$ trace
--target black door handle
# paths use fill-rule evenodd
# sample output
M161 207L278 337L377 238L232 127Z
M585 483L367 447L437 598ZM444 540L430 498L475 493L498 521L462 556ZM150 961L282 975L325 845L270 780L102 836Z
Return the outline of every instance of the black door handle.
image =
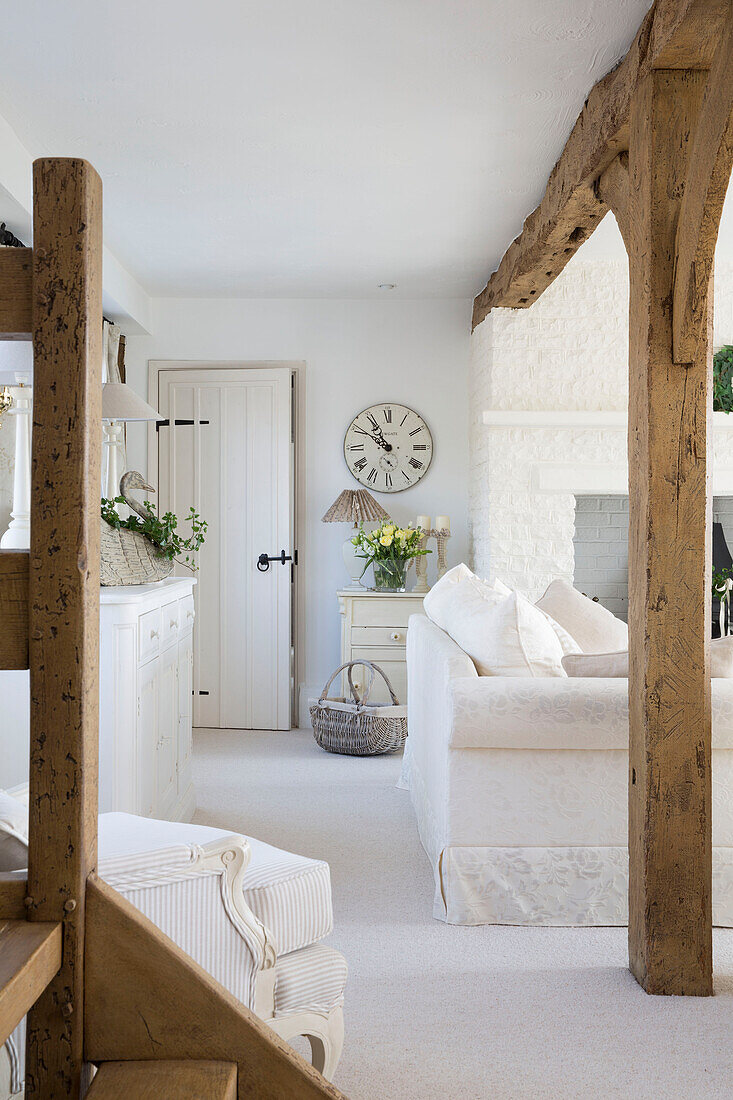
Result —
M276 556L269 556L265 553L260 555L257 561L257 569L262 572L268 571L270 567L270 563L276 561L283 565L291 561L297 565L297 549L293 556L286 556L284 549L280 554Z

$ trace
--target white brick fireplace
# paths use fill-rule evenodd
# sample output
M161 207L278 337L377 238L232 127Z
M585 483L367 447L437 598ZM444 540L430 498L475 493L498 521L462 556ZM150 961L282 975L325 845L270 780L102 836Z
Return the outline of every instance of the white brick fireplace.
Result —
M628 344L628 265L622 260L582 260L583 249L535 304L527 310L495 309L473 333L472 349L470 530L473 566L482 575L497 577L535 599L554 577L573 580L576 497L627 494L626 420ZM733 417L715 413L713 487L716 494L733 495ZM733 264L716 269L716 345L733 342Z

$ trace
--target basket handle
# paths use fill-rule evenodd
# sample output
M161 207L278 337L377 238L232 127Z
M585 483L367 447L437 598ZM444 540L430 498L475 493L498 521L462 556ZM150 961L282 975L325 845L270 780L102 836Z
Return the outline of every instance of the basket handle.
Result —
M330 687L338 675L346 669L348 669L348 679L351 692L357 706L364 700L360 700L353 684L351 676L351 668L356 664L370 665L370 662L360 661L347 662L338 667L332 675L324 687L319 699L319 704L326 701ZM372 671L370 683L367 692L371 689L371 685L374 677L374 672Z
M352 696L357 707L364 705L366 702L373 686L375 674L375 666L369 662L364 660L350 662L348 666L347 677ZM360 699L352 678L352 670L355 665L362 665L369 669L369 681Z
M351 662L349 669L349 681L351 684L351 666L359 664L366 666L371 670L371 679L361 699L361 705L366 704L374 681L374 673L378 672L382 677L385 682L391 698L393 705L398 706L399 702L391 683L387 675L379 665L365 660ZM356 700L358 706L360 700Z

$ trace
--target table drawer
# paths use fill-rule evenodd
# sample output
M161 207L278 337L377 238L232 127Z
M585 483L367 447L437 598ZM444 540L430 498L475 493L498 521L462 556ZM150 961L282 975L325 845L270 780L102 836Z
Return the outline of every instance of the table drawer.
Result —
M176 600L162 606L161 611L161 648L165 648L178 638L179 626L179 601Z
M353 608L352 627L367 627L406 628L410 615L422 613L422 597L408 598L402 597L392 598L366 597L360 599L356 597L353 601Z
M404 649L406 644L407 630L405 626L364 626L352 627L351 634L352 645L382 646L386 647L399 646Z
M140 616L138 622L139 663L144 662L158 653L160 648L161 616L160 608L155 608Z

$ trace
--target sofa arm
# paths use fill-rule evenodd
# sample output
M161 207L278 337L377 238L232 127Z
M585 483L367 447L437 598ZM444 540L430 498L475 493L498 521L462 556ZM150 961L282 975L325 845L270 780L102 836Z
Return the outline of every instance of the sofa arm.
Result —
M464 679L450 684L449 744L451 749L578 749L599 750L628 749L628 680L619 678L577 678L481 677L472 681Z
M276 947L268 930L244 902L243 877L251 855L250 845L245 837L233 835L202 845L182 845L101 860L98 875L129 900L167 935L236 997L263 1018L273 1015Z

